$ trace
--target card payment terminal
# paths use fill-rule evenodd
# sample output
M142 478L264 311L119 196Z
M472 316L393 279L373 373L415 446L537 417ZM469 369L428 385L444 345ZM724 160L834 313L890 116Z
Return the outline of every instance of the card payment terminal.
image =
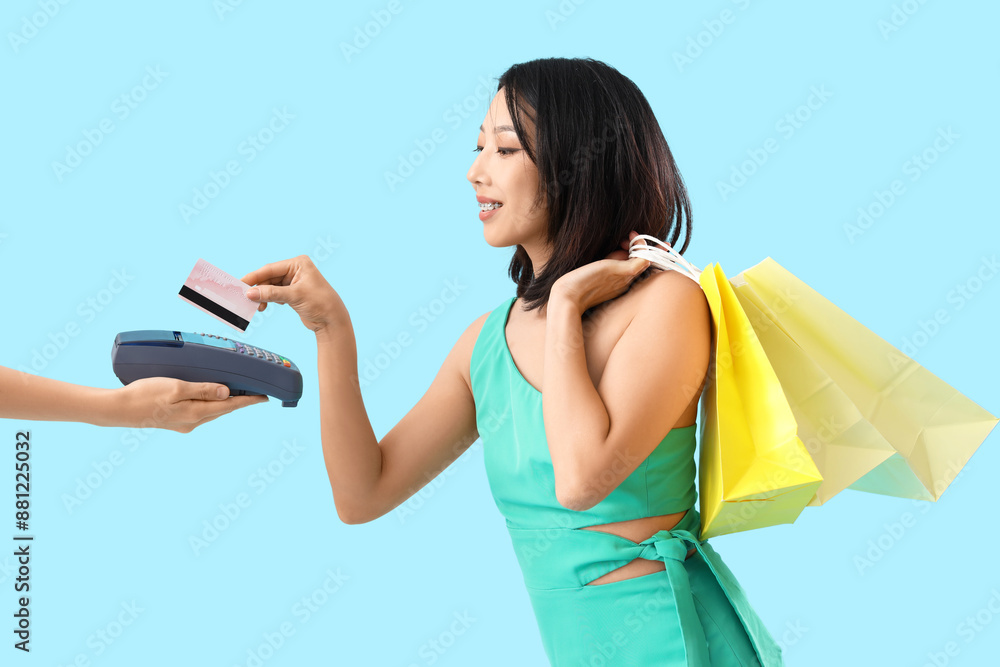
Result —
M124 385L145 377L167 377L194 382L213 382L228 385L231 395L269 395L282 400L282 407L295 407L302 393L302 377L296 365L285 357L250 345L211 334L158 330L138 330L118 333L111 353L114 373Z

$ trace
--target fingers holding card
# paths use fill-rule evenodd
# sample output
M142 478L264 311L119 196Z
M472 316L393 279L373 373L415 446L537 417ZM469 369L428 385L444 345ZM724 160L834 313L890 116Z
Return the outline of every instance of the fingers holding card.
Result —
M258 309L259 304L247 298L244 293L252 286L241 281L204 260L200 258L179 291L180 298L238 331L245 332L253 315Z

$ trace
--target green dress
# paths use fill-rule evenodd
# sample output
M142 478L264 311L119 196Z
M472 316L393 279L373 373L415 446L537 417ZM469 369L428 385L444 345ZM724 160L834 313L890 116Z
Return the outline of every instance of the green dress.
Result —
M584 512L567 509L556 500L553 467L544 432L541 394L517 370L506 341L505 326L516 297L511 297L488 315L472 351L470 370L479 433L491 492L508 528L548 659L556 667L580 667L598 665L675 666L703 667L709 665L774 667L782 664L781 650L750 605L735 577L709 543L700 541L699 515L695 507L696 425L672 429L645 460L601 502ZM582 527L684 511L685 515L674 530L660 531L640 544L610 533L577 529ZM665 570L604 584L585 585L638 557L664 561ZM690 547L698 549L692 557L685 558Z

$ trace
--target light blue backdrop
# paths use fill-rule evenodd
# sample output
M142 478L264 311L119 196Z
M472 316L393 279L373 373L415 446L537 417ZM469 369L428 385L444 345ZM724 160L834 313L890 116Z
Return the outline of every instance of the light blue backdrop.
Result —
M486 245L466 172L495 79L512 63L546 56L590 56L606 61L633 79L650 99L691 193L696 231L687 258L699 266L718 260L730 276L769 255L866 325L989 410L999 411L997 337L1000 285L991 268L1000 244L995 195L998 172L996 3L964 1L621 3L575 0L492 4L398 0L351 3L228 1L161 3L14 0L4 8L1 256L9 303L0 328L0 363L70 382L114 388L110 348L118 331L156 327L233 335L175 295L199 256L238 276L269 262L309 253L350 309L361 365L372 379L362 392L375 433L382 437L421 397L464 327L514 293L505 271L511 251ZM0 422L5 526L11 521L15 430L31 428L33 442L32 652L15 652L9 629L15 602L12 547L0 548L3 665L544 665L541 644L508 536L488 489L479 442L402 509L366 525L343 525L337 518L321 455L314 338L289 308L274 306L256 318L245 340L292 358L304 371L306 393L296 409L271 400L184 434L14 420ZM1000 574L996 569L997 433L993 434L936 505L848 491L786 526L713 539L785 652L789 665L985 665L1000 651ZM214 522L224 528L197 551L189 542ZM223 513L242 493L251 500L231 521ZM888 546L868 568L857 564L878 543ZM411 343L391 348L404 332Z

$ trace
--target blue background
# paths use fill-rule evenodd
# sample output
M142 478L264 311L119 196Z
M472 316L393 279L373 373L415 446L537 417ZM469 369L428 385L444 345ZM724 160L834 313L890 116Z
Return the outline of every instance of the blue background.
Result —
M995 200L998 170L996 4L984 2L699 3L507 2L501 5L451 2L97 3L15 0L3 9L2 206L0 254L9 300L0 331L0 363L69 382L114 388L110 347L119 330L166 328L233 336L232 331L179 299L176 292L199 256L238 277L269 262L308 253L347 304L357 335L359 365L380 363L363 395L374 430L381 438L417 403L466 325L514 294L505 272L511 250L486 245L466 172L496 78L512 63L548 56L590 56L607 62L635 81L651 102L691 193L695 234L686 258L699 266L717 260L731 276L769 255L896 347L920 340L911 357L996 414L1000 280L988 280L960 309L947 295L974 276L1000 246ZM244 340L292 358L303 370L306 392L295 410L271 400L182 434L53 422L0 421L9 472L16 429L33 432L33 632L30 656L11 648L12 557L0 556L3 664L210 665L276 665L545 665L542 647L505 526L489 494L479 442L401 509L365 525L344 525L336 515L320 447L315 339L288 307L272 307L256 317ZM994 486L1000 469L994 432L937 504L845 491L821 508L807 508L795 524L713 539L793 665L984 665L1000 651L1000 603ZM860 572L854 561L909 511L916 520L873 567ZM770 138L779 146L745 183L724 197L718 186ZM190 541L243 492L252 502L197 554ZM858 235L847 229L898 178L906 189ZM911 161L949 128L957 138L914 181ZM293 117L255 153L243 143L269 126L276 110ZM111 631L132 603L142 610L109 644L97 637ZM81 143L93 149L69 172L53 168ZM205 188L230 160L240 167L223 188ZM940 308L949 316L931 337L916 336ZM197 190L213 195L196 215L182 215ZM287 441L303 449L289 464L274 465ZM281 472L261 487L252 476L270 464ZM802 111L814 87L830 92L826 101ZM93 472L114 470L94 488L78 488ZM791 134L778 122L799 110L802 121ZM295 631L269 650L283 624ZM958 625L979 614L978 631ZM411 344L390 349L402 332Z

